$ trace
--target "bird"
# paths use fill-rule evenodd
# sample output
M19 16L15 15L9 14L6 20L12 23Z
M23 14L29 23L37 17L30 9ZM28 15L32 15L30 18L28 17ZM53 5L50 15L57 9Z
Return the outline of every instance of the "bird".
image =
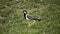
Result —
M30 16L27 12L27 10L23 10L24 19L29 20L36 20L40 21L41 19L37 17L35 17L31 15Z

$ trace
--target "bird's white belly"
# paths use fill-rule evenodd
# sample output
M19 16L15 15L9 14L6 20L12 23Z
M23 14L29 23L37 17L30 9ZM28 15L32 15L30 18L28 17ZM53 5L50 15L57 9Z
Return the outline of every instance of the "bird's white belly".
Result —
M26 14L26 20L30 20L29 19Z

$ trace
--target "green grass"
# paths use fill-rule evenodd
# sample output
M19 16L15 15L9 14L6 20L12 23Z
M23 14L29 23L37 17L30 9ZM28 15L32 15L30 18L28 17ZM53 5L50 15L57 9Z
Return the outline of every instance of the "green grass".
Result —
M0 0L0 34L60 34L60 0ZM30 14L34 16L38 16L39 17L44 19L40 21L34 20L25 20L23 17L23 11L25 8L28 12L28 14ZM48 19L45 19L46 18Z

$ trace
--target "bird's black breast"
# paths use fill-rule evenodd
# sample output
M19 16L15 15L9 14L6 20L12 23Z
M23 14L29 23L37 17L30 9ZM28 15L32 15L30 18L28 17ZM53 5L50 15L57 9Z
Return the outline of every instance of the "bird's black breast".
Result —
M26 14L24 14L24 18L26 19Z

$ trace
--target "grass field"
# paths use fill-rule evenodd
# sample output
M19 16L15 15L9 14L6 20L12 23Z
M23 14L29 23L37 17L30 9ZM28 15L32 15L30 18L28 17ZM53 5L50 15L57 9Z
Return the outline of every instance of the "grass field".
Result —
M0 34L60 34L60 0L0 0ZM28 14L30 14L34 16L39 16L37 17L44 18L40 21L34 20L25 20L23 17L23 10L27 10L28 12ZM48 19L45 19L46 18Z

